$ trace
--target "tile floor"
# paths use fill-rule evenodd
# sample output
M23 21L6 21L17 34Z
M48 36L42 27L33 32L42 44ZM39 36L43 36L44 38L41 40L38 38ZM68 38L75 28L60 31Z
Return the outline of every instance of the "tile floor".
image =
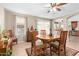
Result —
M27 54L25 50L27 48L31 47L31 43L25 42L22 42L18 43L18 44L13 46L12 55L13 56L27 56Z
M31 43L25 42L22 42L18 43L18 44L13 46L13 50L12 53L13 51L12 56L27 56L27 54L25 50L27 48L31 47ZM79 50L79 37L71 36L69 37L68 37L66 46L74 49ZM75 56L79 56L79 52L78 54Z

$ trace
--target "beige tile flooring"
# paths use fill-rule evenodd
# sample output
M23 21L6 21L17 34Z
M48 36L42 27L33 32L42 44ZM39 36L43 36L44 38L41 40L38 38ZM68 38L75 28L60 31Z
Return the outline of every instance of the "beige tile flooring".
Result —
M13 46L12 55L13 56L27 56L27 54L25 50L27 48L31 47L31 43L25 42L22 42L18 43L18 44Z
M13 46L13 48L12 53L13 51L12 56L27 56L27 54L25 50L27 48L31 47L31 43L25 42L22 42L18 43L18 44ZM79 37L73 36L69 36L71 37L68 37L66 46L74 49L79 50ZM75 56L79 56L79 52L78 54Z

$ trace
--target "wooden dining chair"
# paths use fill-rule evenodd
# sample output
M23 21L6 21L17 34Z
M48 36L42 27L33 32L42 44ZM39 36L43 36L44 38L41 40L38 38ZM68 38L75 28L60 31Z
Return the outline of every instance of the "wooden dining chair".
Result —
M60 56L65 56L66 54L66 43L67 35L67 31L61 31L60 35L60 39L58 39L53 42L51 42L50 47L50 53L52 56L52 52Z
M12 43L16 43L17 45L17 41L18 41L16 37L14 35L12 31L13 30L7 30L7 37L11 39L12 39Z
M6 55L6 49L4 48L3 50L3 41L1 39L2 38L1 35L0 33L0 57L1 56Z
M11 56L12 53L10 49L6 47L4 48L0 48L0 56Z
M3 41L0 41L0 56L7 56L9 52L7 48L8 47L3 47L4 45Z
M37 33L38 32L34 31L32 32L31 33L31 38L32 36L31 45L31 55L37 56L44 55L43 46L41 45L37 46L39 45L36 45L37 38L36 37Z

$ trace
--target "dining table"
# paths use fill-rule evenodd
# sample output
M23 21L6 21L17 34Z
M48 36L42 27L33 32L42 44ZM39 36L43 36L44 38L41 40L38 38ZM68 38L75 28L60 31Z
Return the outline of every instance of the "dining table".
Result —
M60 35L51 35L53 36L47 35L37 35L36 38L41 40L43 42L44 52L46 52L47 44L51 45L50 44L50 43L58 39L60 39Z

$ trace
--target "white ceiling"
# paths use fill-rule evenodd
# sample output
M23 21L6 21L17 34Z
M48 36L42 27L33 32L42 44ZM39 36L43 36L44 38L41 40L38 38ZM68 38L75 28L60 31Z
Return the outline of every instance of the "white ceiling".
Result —
M5 8L14 12L18 13L31 15L40 17L47 18L51 19L59 17L66 15L67 15L78 12L79 10L79 3L69 3L63 6L61 11L60 12L58 11L55 12L55 11L48 13L49 8L44 7L48 4L46 3L1 3L0 5L1 5Z

